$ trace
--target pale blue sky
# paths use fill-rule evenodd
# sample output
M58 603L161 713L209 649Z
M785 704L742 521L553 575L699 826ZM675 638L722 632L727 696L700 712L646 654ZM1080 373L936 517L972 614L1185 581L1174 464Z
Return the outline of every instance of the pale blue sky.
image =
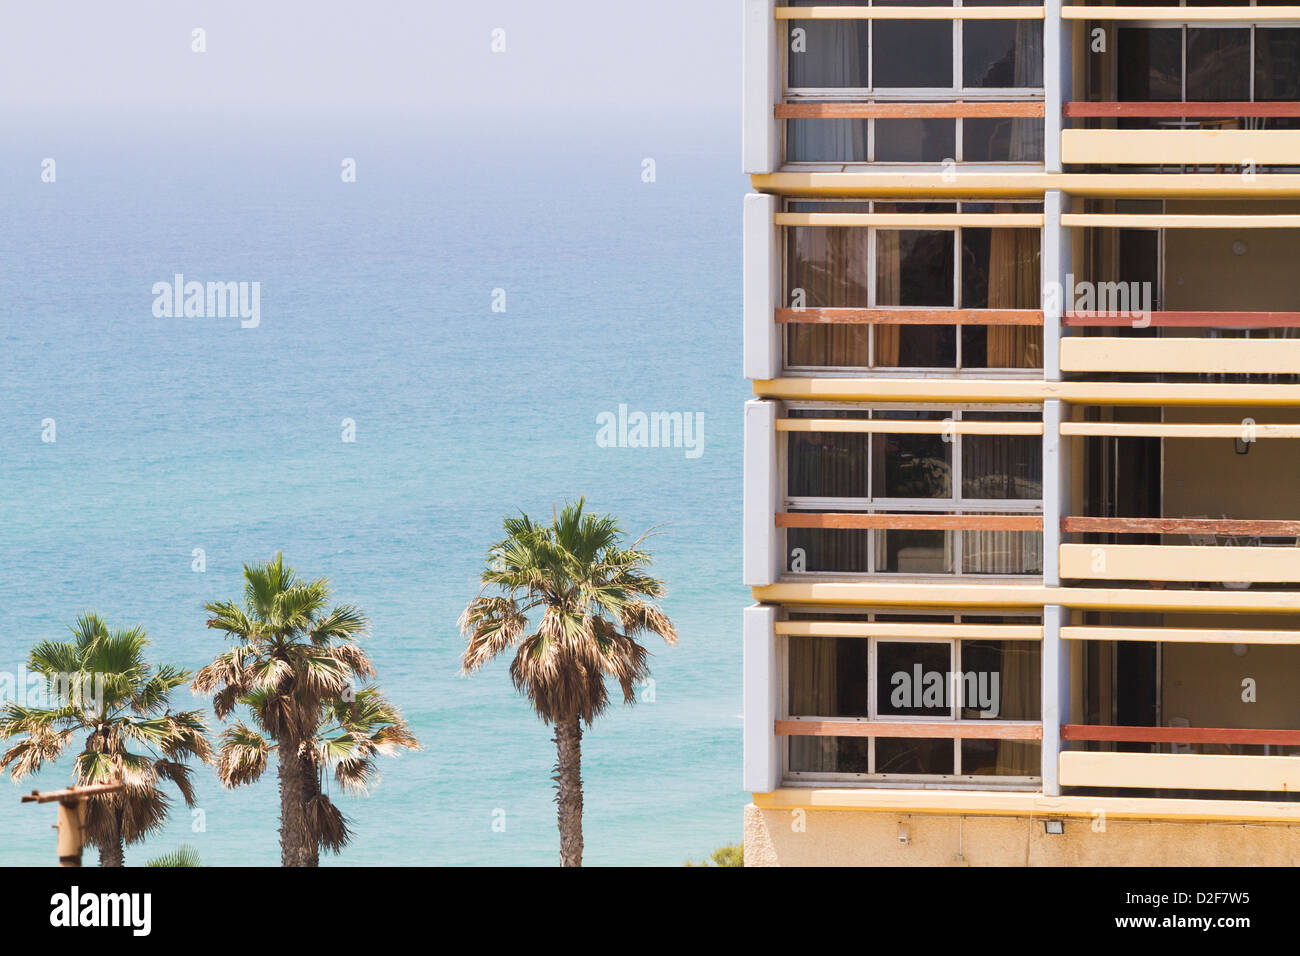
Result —
M741 0L566 0L457 0L60 0L56 2L0 0L0 103L21 107L281 107L542 107L565 104L642 109L685 106L711 112L738 106ZM207 30L207 53L191 53L191 29ZM507 52L491 53L491 30L505 28Z

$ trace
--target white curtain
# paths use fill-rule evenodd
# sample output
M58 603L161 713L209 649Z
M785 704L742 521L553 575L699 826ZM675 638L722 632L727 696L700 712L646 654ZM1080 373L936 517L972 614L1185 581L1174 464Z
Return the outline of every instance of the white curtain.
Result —
M1043 52L1042 35L1043 25L1041 21L1022 20L1017 22L1015 53L1015 80L1017 87L1027 87L1041 84L1041 72ZM1012 119L1010 161L1042 162L1044 154L1044 124L1042 120L1027 118Z

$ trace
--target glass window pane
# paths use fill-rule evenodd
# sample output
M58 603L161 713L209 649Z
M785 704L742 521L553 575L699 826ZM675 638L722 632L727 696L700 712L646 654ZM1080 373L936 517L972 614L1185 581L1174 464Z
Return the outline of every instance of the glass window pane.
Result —
M1037 531L979 531L961 531L963 552L962 569L965 574L995 575L1000 574L1029 575L1042 574L1042 533Z
M789 529L786 534L787 570L791 572L830 573L866 573L870 571L870 532L861 530Z
M956 122L951 119L883 119L875 121L875 162L921 162L939 163L956 158Z
M920 774L949 775L954 773L954 743L948 739L894 739L876 738L876 773L916 775Z
M876 346L875 357L875 366L879 368L954 368L956 363L956 327L951 325L880 325L875 327Z
M1041 712L1041 647L1038 641L1004 641L962 640L962 669L960 699L962 719L1039 720Z
M955 231L892 230L882 229L876 231L876 304L882 306L954 306L954 265Z
M796 497L868 497L868 470L870 437L867 433L791 432L788 436L788 495Z
M870 44L870 23L864 20L791 20L787 37L788 87L793 88L865 88L869 86L868 60ZM801 43L796 44L793 32L796 28L804 31Z
M961 741L961 767L963 776L996 776L1041 777L1041 744L1035 741L1003 740L976 740L966 739Z
M1041 307L1040 285L1041 273L1040 263L1041 233L1036 229L968 228L962 228L962 279L961 304L962 308L1037 309Z
M953 443L943 441L940 435L877 434L872 443L874 492L875 498L948 498L952 497L951 482L951 454Z
M801 304L806 308L835 307L864 307L868 305L869 233L863 228L815 227L793 227L786 230L787 265L784 304L793 307ZM866 325L840 324L823 325L795 323L786 326L786 365L792 367L866 367L869 363L870 328ZM855 204L844 204L844 212L860 211Z
M967 118L962 120L963 162L1042 162L1044 155L1044 120L1033 118Z
M876 646L876 676L877 714L883 716L912 716L951 717L951 690L949 677L952 671L951 645L946 643L879 641Z
M1120 101L1176 101L1182 99L1182 47L1181 30L1160 28L1120 28L1118 32L1118 96Z
M840 323L824 324L791 324L785 326L786 344L786 367L791 368L868 368L870 360L870 325Z
M1279 29L1257 27L1255 46L1255 101L1283 100L1300 100L1300 29L1291 28Z
M1187 100L1195 102L1208 101L1245 101L1250 99L1250 30L1242 28L1189 28L1187 32Z
M874 86L878 88L953 88L953 23L945 21L879 20L874 23L874 65L873 74Z
M1042 500L1042 438L1037 436L984 435L964 435L961 440L963 473L962 478L962 497L970 499L1005 500Z
M786 229L787 264L785 306L792 307L802 302L804 307L864 307L868 305L869 230L864 228L800 226Z
M788 640L789 711L792 716L869 717L868 698L868 642L865 638L793 637Z
M839 118L806 118L786 120L786 157L788 162L808 162L841 163L866 162L868 158L868 120Z
M963 85L968 88L1041 88L1043 84L1042 22L1030 20L969 20L963 22Z
M882 530L876 532L876 571L883 573L908 574L953 574L953 560L951 532L935 530Z
M869 742L868 738L839 737L790 736L789 741L789 770L793 772L818 773L867 773L869 769Z

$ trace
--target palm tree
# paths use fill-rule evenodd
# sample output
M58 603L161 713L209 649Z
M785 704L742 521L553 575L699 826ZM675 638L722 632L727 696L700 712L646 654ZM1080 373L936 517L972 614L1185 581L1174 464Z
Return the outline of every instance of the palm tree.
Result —
M562 866L580 866L583 852L581 758L582 722L589 726L609 705L606 677L613 677L622 689L624 704L635 704L635 685L649 678L648 651L635 640L641 633L656 633L671 645L678 639L672 623L657 605L645 599L663 595L663 583L645 573L653 558L640 547L645 535L625 547L623 534L613 516L583 514L585 499L565 506L549 525L537 524L525 514L503 520L506 537L489 550L478 596L469 603L458 622L468 641L461 667L469 675L500 654L515 648L509 672L516 689L526 695L541 721L555 727L557 810Z
M217 765L219 777L228 788L256 782L266 768L272 749L277 752L281 813L280 839L282 866L317 866L321 847L336 853L351 840L347 821L325 791L325 773L331 769L343 791L364 794L376 779L375 756L393 754L399 746L418 750L418 743L399 713L374 687L354 688L375 675L370 660L355 641L366 631L368 621L354 605L339 605L327 610L330 592L327 580L299 581L279 554L270 563L244 567L244 606L228 601L206 605L208 627L226 632L236 645L199 671L192 684L197 692L213 695L214 713L223 721L240 706L246 707L257 730L238 720L221 734Z
M187 844L182 844L175 850L149 860L145 866L153 868L196 868L201 867L200 855L197 849Z
M189 757L208 763L212 755L205 724L199 711L171 712L170 691L188 682L191 673L168 664L151 669L143 654L149 642L143 628L110 631L98 614L88 613L77 620L71 641L42 641L31 650L27 669L44 677L51 707L30 707L11 702L0 714L0 738L22 737L0 757L0 770L9 767L15 781L40 770L45 762L57 759L75 736L86 731L84 748L73 764L76 785L123 782L124 790L86 798L87 812L85 830L89 841L98 846L101 866L121 867L124 859L124 845L137 842L164 825L171 803L159 786L163 780L173 783L188 806L194 806ZM132 742L143 748L139 753L127 749Z

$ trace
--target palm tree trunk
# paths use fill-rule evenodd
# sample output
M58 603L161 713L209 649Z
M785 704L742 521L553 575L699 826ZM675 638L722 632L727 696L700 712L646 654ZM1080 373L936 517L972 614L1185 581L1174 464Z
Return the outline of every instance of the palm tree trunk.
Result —
M299 772L301 776L301 787L304 810L304 820L306 823L306 807L312 799L320 794L320 777L317 767L312 760L304 758L299 763ZM315 867L319 866L319 841L311 826L307 824L305 832L305 842L303 848L303 866Z
M115 867L119 868L124 866L124 849L121 834L121 816L120 812L109 813L110 821L110 831L99 844L99 866L104 867Z
M557 764L555 770L557 812L560 835L561 865L567 867L581 867L583 851L582 820L583 797L581 775L581 743L582 731L577 714L556 721L554 741L557 747Z
M281 804L281 824L280 829L281 865L285 867L302 867L315 866L317 862L314 844L310 837L306 814L306 801L312 796L305 789L306 776L303 769L303 763L310 765L310 760L300 756L297 742L279 741L278 775Z

